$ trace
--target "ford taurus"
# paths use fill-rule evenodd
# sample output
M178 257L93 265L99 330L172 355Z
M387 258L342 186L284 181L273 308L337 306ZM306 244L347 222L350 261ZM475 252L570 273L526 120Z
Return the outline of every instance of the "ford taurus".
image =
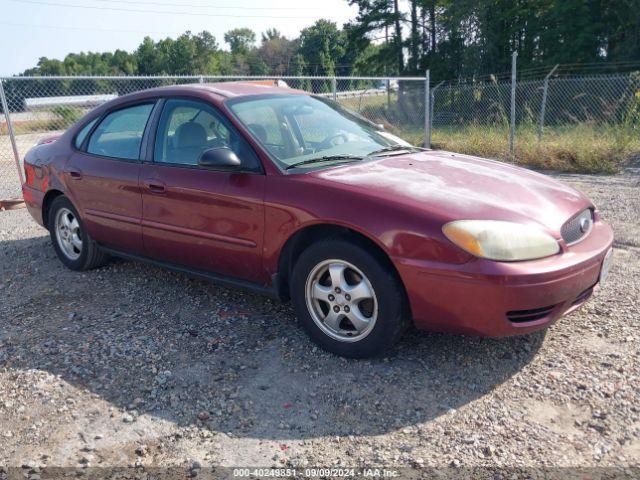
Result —
M111 255L150 262L227 285L291 299L301 325L318 345L341 356L362 357L380 354L394 343L409 324L428 330L488 336L504 336L540 330L583 304L604 280L611 264L613 233L590 200L572 188L547 176L500 162L460 154L414 147L377 125L327 99L291 89L243 83L163 87L120 97L99 106L61 136L44 140L25 155L24 199L33 218L49 230L54 249L63 264L76 271L102 266Z

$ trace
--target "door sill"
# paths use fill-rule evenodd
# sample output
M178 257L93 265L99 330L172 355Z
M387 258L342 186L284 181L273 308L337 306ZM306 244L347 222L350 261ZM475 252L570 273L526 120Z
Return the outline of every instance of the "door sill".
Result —
M138 261L166 269L192 277L208 281L225 287L236 288L280 300L282 300L276 289L277 281L272 281L271 285L264 285L240 279L193 268L182 265L172 263L158 260L152 258L125 252L100 245L100 249L114 256L129 260Z

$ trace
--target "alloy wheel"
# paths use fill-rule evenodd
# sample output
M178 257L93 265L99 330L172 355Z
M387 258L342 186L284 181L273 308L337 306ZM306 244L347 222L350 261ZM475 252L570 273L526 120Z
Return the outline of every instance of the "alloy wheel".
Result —
M73 212L66 208L60 208L55 217L55 231L58 244L64 255L71 260L76 260L81 256L83 243L82 238L82 234L78 220Z
M371 283L364 273L355 266L343 260L331 259L319 263L312 269L307 278L305 293L308 310L314 322L324 333L334 339L345 342L353 342L360 341L370 333L374 327L378 316L378 305L376 295Z

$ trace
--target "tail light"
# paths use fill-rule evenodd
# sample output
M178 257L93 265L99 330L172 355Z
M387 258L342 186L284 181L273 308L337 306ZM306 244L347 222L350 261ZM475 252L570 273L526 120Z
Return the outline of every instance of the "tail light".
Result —
M34 185L35 175L35 170L33 166L25 162L24 161L25 182L27 185L32 186Z

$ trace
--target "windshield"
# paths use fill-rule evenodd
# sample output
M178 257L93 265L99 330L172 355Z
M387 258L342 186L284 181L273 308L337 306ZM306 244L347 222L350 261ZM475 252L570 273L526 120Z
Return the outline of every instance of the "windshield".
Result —
M405 146L411 148L410 144L395 136L386 132L364 118L326 99L303 95L276 95L270 96L251 97L228 101L230 109L282 168L301 165L312 166L342 161L346 158L353 161L363 158L372 153L391 147Z

